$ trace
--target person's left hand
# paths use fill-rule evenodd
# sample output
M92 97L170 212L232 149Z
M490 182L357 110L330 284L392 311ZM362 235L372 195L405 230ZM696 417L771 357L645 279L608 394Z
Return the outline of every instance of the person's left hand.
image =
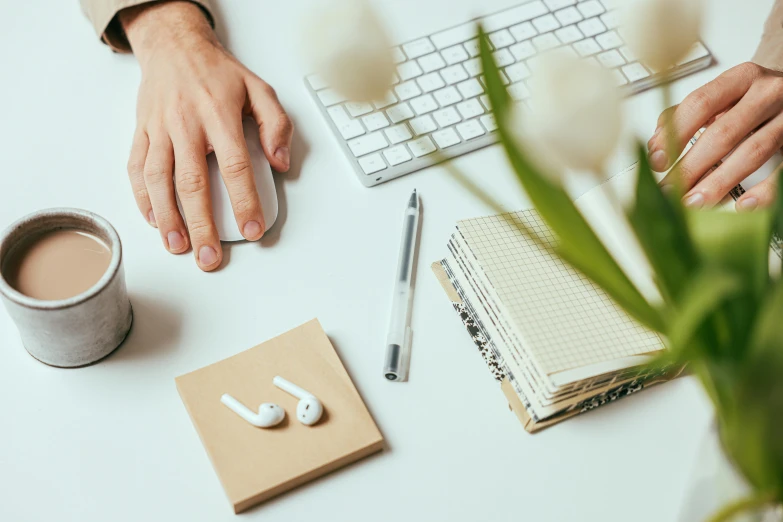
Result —
M678 183L685 194L684 203L692 208L709 207L719 203L730 190L763 165L783 146L783 73L748 62L732 68L689 95L677 106L665 110L658 119L658 127L648 143L648 153L652 168L659 172L665 171L684 149L688 142L703 126L707 128L696 143L671 170L661 183L667 185ZM777 174L771 176L746 192L737 202L737 210L748 210L761 206L767 206L774 201L777 189ZM670 138L665 130L670 119L675 131L672 141L677 146L669 158L666 152ZM728 153L732 153L719 167L709 172Z

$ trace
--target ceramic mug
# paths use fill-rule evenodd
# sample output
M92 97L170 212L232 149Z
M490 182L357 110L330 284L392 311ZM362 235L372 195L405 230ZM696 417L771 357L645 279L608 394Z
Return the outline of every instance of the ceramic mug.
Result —
M0 295L9 314L18 328L24 347L33 357L46 364L58 367L78 367L93 363L107 356L122 344L131 327L133 314L126 287L122 262L122 245L118 234L109 222L96 214L80 209L56 208L38 211L15 222L0 237ZM111 251L111 261L107 270L96 284L84 292L65 299L47 301L29 297L12 288L2 273L5 260L15 247L30 237L59 229L76 229L92 234L104 241Z

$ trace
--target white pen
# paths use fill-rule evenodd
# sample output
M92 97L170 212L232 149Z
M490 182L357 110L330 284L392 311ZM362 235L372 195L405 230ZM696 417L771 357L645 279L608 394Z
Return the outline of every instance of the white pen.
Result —
M419 216L419 203L416 190L413 190L405 211L400 252L394 287L391 316L387 341L387 348L384 369L384 376L391 381L405 380L407 372L402 366L406 356L409 352L411 336L410 318L413 290L412 274L414 257L416 252Z

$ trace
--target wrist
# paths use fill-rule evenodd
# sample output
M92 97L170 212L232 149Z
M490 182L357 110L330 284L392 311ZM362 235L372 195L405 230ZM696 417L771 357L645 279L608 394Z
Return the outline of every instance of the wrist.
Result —
M165 1L145 4L125 9L119 13L118 17L133 51L143 66L151 54L156 51L190 47L202 43L217 44L216 38L209 21L199 6L189 1Z

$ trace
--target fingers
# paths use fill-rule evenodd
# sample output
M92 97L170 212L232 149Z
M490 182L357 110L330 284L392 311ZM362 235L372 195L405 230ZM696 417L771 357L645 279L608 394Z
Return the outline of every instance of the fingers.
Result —
M188 234L176 203L173 178L174 155L170 139L164 133L157 133L149 137L150 144L144 165L143 175L156 223L165 247L172 253L182 253L189 247Z
M149 146L149 139L145 131L138 129L135 133L127 166L127 170L136 203L142 214L149 224L155 227L156 223L149 195L144 178L144 170L147 153Z
M193 129L189 130L181 126L176 126L172 136L174 147L176 188L186 220L196 262L203 271L210 271L219 267L222 260L222 249L212 214L208 170L205 151L206 147L203 133Z
M290 167L290 150L294 127L292 122L280 104L274 89L259 78L249 75L246 80L246 87L248 92L249 108L259 127L260 139L263 150L273 169L279 172L286 172Z
M713 117L740 99L749 89L753 81L760 73L760 68L754 64L744 63L731 69L687 96L671 115L671 124L675 134L672 138L666 134L672 130L663 129L652 139L649 154L652 168L660 172L664 171L681 153L691 137ZM669 141L675 144L675 150L667 151ZM659 121L666 121L663 114Z
M717 164L757 127L777 113L777 108L762 96L754 96L752 90L733 108L707 128L689 151L671 170L661 184L679 184L686 193L713 167ZM753 162L744 163L741 168L732 172L732 177L721 173L726 168L722 167L706 177L714 180L710 188L715 188L730 178L732 179L741 172L745 172L738 182L754 171L769 158L769 156L747 173ZM745 149L744 158L747 154L764 153L752 147L762 147L773 138L767 133L758 134L739 147ZM704 193L704 204L718 201L731 189L732 185L722 194L712 194L710 190ZM733 162L737 161L737 154L742 152L738 150L732 154Z
M768 207L773 204L777 196L779 177L779 172L774 172L764 180L749 190L736 201L735 208L739 211L749 211L761 207Z
M251 161L244 135L240 111L233 112L225 111L210 119L206 129L209 140L213 145L218 163L232 206L236 222L242 235L248 240L253 241L260 239L266 229L260 201L257 190Z

